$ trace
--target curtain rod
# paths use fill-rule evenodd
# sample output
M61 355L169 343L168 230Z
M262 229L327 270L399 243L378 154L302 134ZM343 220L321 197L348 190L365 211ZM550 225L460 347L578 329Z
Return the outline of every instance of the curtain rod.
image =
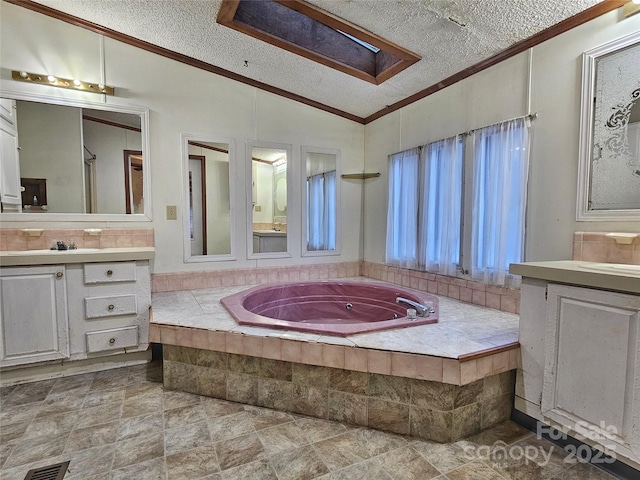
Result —
M520 116L497 122L493 124L487 125L480 127L475 128L465 132L460 133L457 135L468 135L472 133L477 130L490 127L504 123L516 120L523 118L527 118L531 120L534 120L538 118L538 114L536 113L532 113L522 116Z
M532 113L526 115L512 118L498 122L488 125L480 127L464 132L459 133L449 137L444 138L449 138L457 136L467 136L471 134L477 130L494 126L499 124L516 120L523 118L527 118L531 120L534 120L538 118L538 113ZM410 148L393 153L388 155L388 157L400 153L405 152L414 148L421 150L422 149L431 143L435 143L430 141L429 143L415 147ZM434 141L436 142L440 141L444 139Z

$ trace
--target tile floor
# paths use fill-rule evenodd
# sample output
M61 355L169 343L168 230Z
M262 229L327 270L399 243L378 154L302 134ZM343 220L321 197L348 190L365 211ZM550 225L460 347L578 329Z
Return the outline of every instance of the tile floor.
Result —
M362 428L184 393L165 390L161 384L162 372L158 363L0 388L0 479L5 480L23 480L28 469L71 460L65 480L153 480L157 479L258 480L462 480L525 479L601 480L614 478L589 465L572 462L564 451L512 422L506 422L476 436L451 444L438 444Z

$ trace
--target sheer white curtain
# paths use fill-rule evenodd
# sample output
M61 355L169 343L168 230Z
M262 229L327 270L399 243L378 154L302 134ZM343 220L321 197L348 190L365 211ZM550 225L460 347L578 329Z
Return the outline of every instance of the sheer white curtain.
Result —
M428 145L423 149L421 158L420 201L419 262L421 269L456 277L460 259L463 174L463 151L462 136L458 135Z
M386 252L386 263L406 268L416 269L418 265L417 253L418 243L418 211L419 193L418 186L419 178L418 174L419 166L420 147L389 155L389 193L387 219Z
M336 242L336 170L308 177L307 182L307 250L311 251L318 250L335 250Z
M473 197L471 273L473 279L485 283L502 286L518 286L521 278L508 274L509 263L522 261L524 237L529 155L529 141L530 119L521 118L477 130L473 134L474 169L473 180Z

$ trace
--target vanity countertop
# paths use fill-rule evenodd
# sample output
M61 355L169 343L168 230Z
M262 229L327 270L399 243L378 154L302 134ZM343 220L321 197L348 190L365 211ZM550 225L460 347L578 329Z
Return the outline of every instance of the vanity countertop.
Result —
M524 277L535 278L554 282L592 287L602 289L640 294L640 265L634 265L592 262L572 260L558 261L528 262L511 264L509 269L511 273Z
M286 232L273 230L255 230L254 229L253 234L259 236L272 236L277 237L286 236Z
M55 264L83 263L140 260L149 260L154 258L155 254L155 247L125 247L123 248L108 248L92 249L92 248L63 251L51 250L0 251L0 266L8 266L48 265Z

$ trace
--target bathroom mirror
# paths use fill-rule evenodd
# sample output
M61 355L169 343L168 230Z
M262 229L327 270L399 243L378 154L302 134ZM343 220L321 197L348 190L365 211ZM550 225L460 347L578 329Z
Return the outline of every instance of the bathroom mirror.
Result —
M286 145L267 143L248 143L247 152L251 186L248 190L249 225L248 223L249 241L249 258L276 258L288 255L288 235L287 237L289 186L288 177L289 173L288 162L291 156L291 147Z
M305 203L303 210L303 220L302 224L305 228L302 250L304 256L325 255L338 254L338 233L339 223L338 218L339 192L339 175L340 151L336 150L310 147L302 147L303 171L304 176L303 181L304 189L303 196Z
M184 216L184 253L186 262L196 262L234 260L233 243L232 212L233 186L230 160L233 156L233 140L182 134L184 193L184 202L186 209Z
M0 219L15 221L147 221L151 220L151 198L148 138L148 111L141 108L84 102L32 95L3 92L3 97L15 100L19 150L18 159L20 184L23 188L21 205L17 213L2 213ZM42 201L33 190L36 182L41 196Z
M640 218L640 61L640 31L583 53L583 74L578 184L577 221L602 220L621 221Z

